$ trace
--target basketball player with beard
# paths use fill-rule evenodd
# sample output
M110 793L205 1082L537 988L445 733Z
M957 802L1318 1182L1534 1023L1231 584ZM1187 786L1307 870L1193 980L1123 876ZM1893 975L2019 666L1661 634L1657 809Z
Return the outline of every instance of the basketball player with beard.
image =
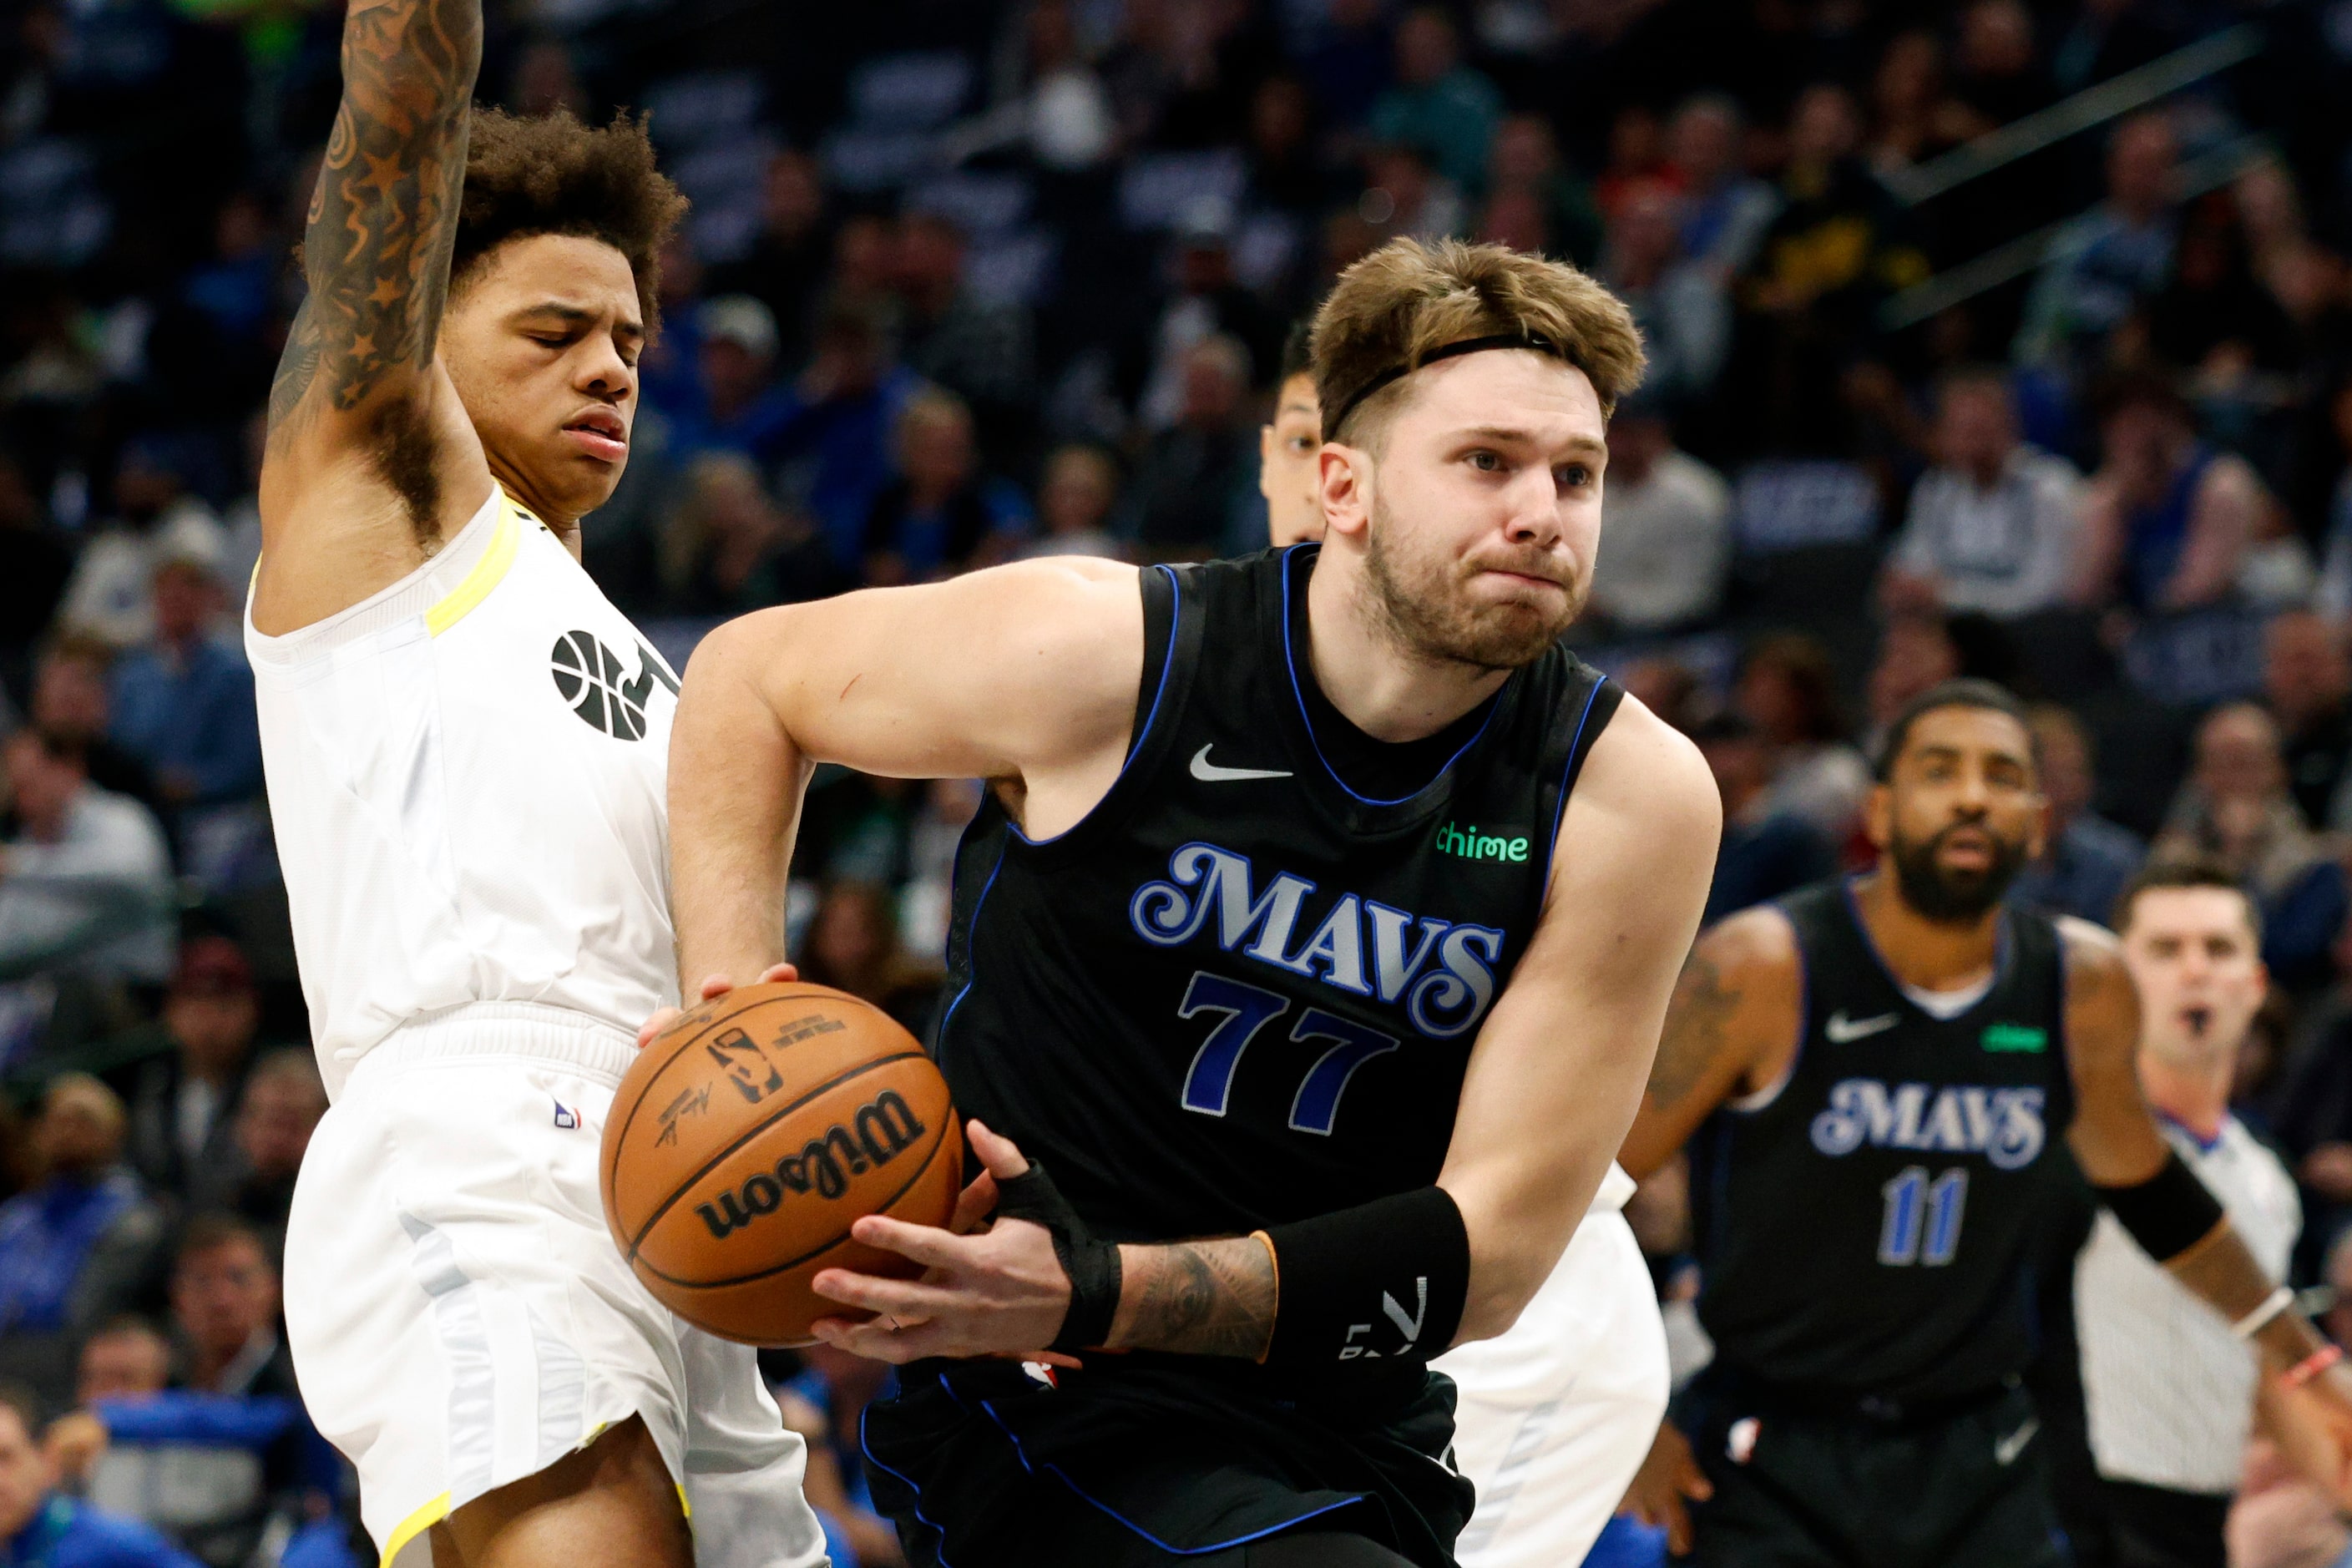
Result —
M2068 1562L2043 1482L2041 1421L2020 1378L2035 1352L2030 1267L2065 1191L2061 1137L2122 1229L2255 1346L2278 1386L2310 1389L2326 1422L2352 1434L2352 1385L2332 1348L2260 1268L2211 1195L2158 1132L2136 1076L2139 1005L2114 936L2082 921L2002 907L2002 892L2041 846L2046 813L2025 711L2000 687L1965 679L1932 688L1891 722L1865 816L1876 868L1725 919L1699 941L1678 984L1643 1109L1619 1158L1639 1178L1688 1143L1703 1321L1717 1359L1678 1399L1627 1500L1701 1564L1820 1564L1823 1568L2020 1568Z
M789 1568L824 1561L818 1522L797 1491L805 1453L760 1381L752 1352L686 1328L646 1293L609 1240L597 1192L598 1131L645 1013L676 996L665 889L664 767L676 680L578 564L580 519L612 495L628 452L641 351L655 325L656 255L685 207L639 126L473 111L483 25L479 0L352 0L343 25L344 89L310 208L302 259L308 286L274 385L259 498L264 548L247 611L268 790L307 1005L331 1107L308 1146L289 1216L283 1310L310 1415L358 1468L362 1516L386 1564Z
M1702 907L1719 821L1714 785L1689 743L1557 645L1589 584L1600 520L1607 409L1640 373L1640 343L1622 303L1573 268L1494 247L1396 241L1347 270L1317 316L1311 356L1322 408L1322 544L1171 570L1056 560L761 613L719 629L697 651L679 705L672 771L673 882L683 970L709 994L780 959L782 876L807 772L821 761L897 776L984 776L993 786L961 849L939 1059L997 1201L992 1227L963 1237L869 1215L854 1234L927 1267L919 1281L821 1272L814 1288L855 1311L817 1325L828 1342L904 1365L898 1395L868 1410L864 1436L877 1493L917 1563L1448 1568L1472 1489L1447 1464L1453 1393L1431 1357L1507 1330L1552 1271L1631 1120L1667 999ZM1078 1367L1000 1359L1046 1350Z
M1454 1348L1435 1363L1456 1387L1454 1464L1476 1489L1476 1509L1454 1547L1461 1568L1553 1568L1581 1562L1607 1527L1666 1406L1670 1377L1668 1349L1650 1268L1622 1211L1635 1184L1613 1164L1557 1266L1507 1334ZM1260 491L1267 502L1270 541L1278 549L1325 536L1318 469L1321 440L1320 414L1303 330L1286 342L1272 422L1261 428Z

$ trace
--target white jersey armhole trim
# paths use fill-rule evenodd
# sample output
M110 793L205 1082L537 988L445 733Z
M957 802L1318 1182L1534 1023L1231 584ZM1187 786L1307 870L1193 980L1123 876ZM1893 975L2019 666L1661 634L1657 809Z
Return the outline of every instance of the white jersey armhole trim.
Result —
M501 534L508 541L497 574L482 582L457 613L427 631L437 632L481 602L514 560L514 535L520 510L496 485L474 515L440 550L404 577L337 614L278 637L260 633L253 623L250 594L244 618L245 644L257 673L289 672L336 649L405 622L415 624L474 587L484 563L498 555Z

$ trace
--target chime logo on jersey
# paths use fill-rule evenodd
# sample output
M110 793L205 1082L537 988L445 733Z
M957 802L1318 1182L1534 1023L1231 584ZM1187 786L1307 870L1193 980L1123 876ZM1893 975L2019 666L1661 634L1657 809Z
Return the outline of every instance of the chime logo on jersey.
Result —
M1999 1169L2016 1169L2032 1163L2045 1144L2044 1090L2038 1087L1937 1086L1919 1083L1889 1085L1877 1079L1856 1078L1839 1081L1829 1091L1829 1107L1812 1119L1810 1134L1815 1148L1827 1156L1841 1157L1864 1145L1917 1151L1982 1153Z
M1260 891L1250 858L1206 844L1192 843L1173 852L1168 879L1139 886L1129 903L1131 925L1145 941L1162 947L1179 947L1212 929L1220 946L1278 969L1387 1004L1402 1003L1415 1029L1441 1039L1464 1034L1476 1024L1493 999L1505 934L1496 929L1413 915L1349 893L1309 906L1318 885L1288 872L1278 873ZM1294 939L1301 930L1309 933L1294 947Z

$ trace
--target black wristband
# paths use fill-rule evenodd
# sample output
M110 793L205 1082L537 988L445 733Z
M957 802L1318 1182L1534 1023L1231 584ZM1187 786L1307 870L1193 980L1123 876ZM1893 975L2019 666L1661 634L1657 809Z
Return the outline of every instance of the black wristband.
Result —
M1318 1366L1361 1358L1428 1360L1451 1344L1466 1300L1469 1247L1465 1224L1452 1196L1433 1185L1262 1232L1275 1254L1278 1296L1276 1323L1265 1360L1268 1365Z
M1072 1289L1070 1301L1062 1327L1046 1349L1065 1353L1098 1347L1108 1340L1118 1303L1123 1278L1118 1246L1097 1239L1038 1162L1033 1161L1023 1176L998 1182L997 1218L1018 1218L1045 1227Z
M2175 1151L2168 1151L2167 1160L2155 1174L2141 1183L2121 1186L2095 1185L2095 1193L2124 1228L2153 1259L2160 1263L2168 1262L2205 1238L2225 1216L2221 1205Z

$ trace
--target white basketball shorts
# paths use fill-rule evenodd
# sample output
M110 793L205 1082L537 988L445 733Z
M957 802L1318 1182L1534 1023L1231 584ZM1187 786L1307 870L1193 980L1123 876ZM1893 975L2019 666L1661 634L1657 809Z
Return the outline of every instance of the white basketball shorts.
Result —
M1497 1337L1456 1347L1433 1363L1458 1384L1454 1462L1477 1489L1475 1511L1454 1548L1460 1568L1570 1568L1581 1562L1620 1501L1658 1430L1670 1393L1666 1342L1651 1277L1629 1225L1614 1206L1596 1206L1581 1222L1554 1270L1509 1331Z
M680 1322L640 1286L607 1234L598 1190L599 1134L634 1042L572 1011L527 1004L475 1004L403 1027L362 1058L313 1136L298 1181L288 1233L285 1312L298 1379L312 1420L358 1468L362 1518L390 1568L429 1564L428 1527L481 1495L540 1471L633 1415L643 1418L685 1500L699 1563L716 1568L816 1568L826 1561L820 1526L801 1493L803 1441L784 1429L749 1348L720 1341Z

